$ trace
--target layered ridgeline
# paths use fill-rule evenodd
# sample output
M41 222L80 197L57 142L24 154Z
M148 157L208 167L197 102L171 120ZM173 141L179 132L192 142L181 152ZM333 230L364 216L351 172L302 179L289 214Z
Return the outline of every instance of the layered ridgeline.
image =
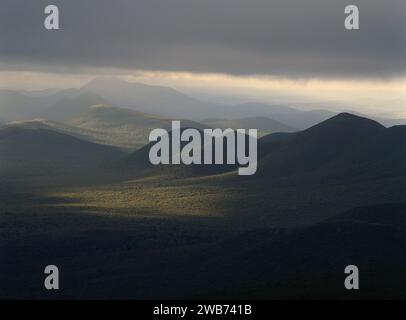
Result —
M171 119L188 119L199 121L210 118L224 119L228 121L232 119L240 119L241 124L247 123L251 124L253 120L260 126L266 125L265 133L280 131L290 131L294 128L303 129L329 118L336 113L324 110L303 111L283 105L271 104L249 103L238 105L223 105L197 99L167 87L147 85L146 84L129 82L115 78L100 77L93 80L79 88L63 89L52 89L40 91L22 92L7 90L0 90L0 118L6 121L27 120L34 118L43 118L58 121L64 121L80 113L84 112L87 107L97 104L110 104ZM269 129L269 125L276 126L281 126L281 124L272 124L254 119L259 117L270 118L287 126Z
M92 132L97 141L107 144L117 146L131 150L137 149L145 145L149 142L149 135L152 130L157 128L170 129L172 123L171 119L166 118L146 113L123 108L119 108L106 105L95 105L88 108L85 112L78 114L67 121L67 123L76 127ZM205 126L196 122L188 120L181 120L182 127L190 127L198 129L204 128Z
M203 120L202 122L210 127L217 128L225 129L229 128L234 129L246 129L254 128L258 130L258 136L262 136L273 133L280 132L293 132L298 130L282 123L278 121L265 117L249 117L245 118L231 120L215 118Z
M343 113L303 131L292 133L276 133L262 137L258 142L258 171L252 179L290 177L307 179L314 181L319 178L326 179L326 177L347 179L347 175L354 177L364 175L388 175L402 173L404 168L402 162L405 156L405 126L397 126L386 128L375 121L349 114ZM50 131L82 140L130 148L145 146L124 158L122 164L133 172L141 172L146 169L161 167L151 165L148 157L149 149L152 143L146 145L150 131L156 128L171 130L172 120L130 110L103 105L98 105L89 108L83 113L69 120L69 124L46 120L38 120L10 123L2 128L3 136L7 137L8 132L37 132ZM217 165L191 165L176 169L180 175L182 170L187 170L189 175L206 175L236 170L236 166L226 166L213 170L208 169ZM195 122L181 120L182 128L194 128L202 131L206 126ZM172 170L177 165L165 165L159 171ZM25 148L24 140L19 140L18 148ZM31 148L35 138L33 137L28 140Z
M225 118L229 119L245 117L243 118L259 117L265 117L270 118L292 128L296 128L300 130L308 128L333 116L338 113L327 110L320 109L310 110L300 110L286 105L274 104L269 104L254 102L246 102L248 103L239 104L232 107ZM289 132L293 130L285 130Z
M317 179L316 174L323 178L330 177L338 177L344 174L345 170L348 174L366 174L370 175L387 173L391 171L400 173L405 168L401 165L406 156L405 151L405 144L402 140L405 136L406 126L397 126L386 128L375 121L346 113L342 113L306 130L295 133L282 133L270 134L258 140L258 171L254 178L259 179L266 177L305 177L309 175L309 179ZM148 151L153 143L128 156L128 164L133 162L135 167L139 164L140 171L149 166ZM197 168L192 171L199 176L211 171L203 169L205 165L190 165ZM228 169L223 168L220 172L235 170L235 166L228 166ZM382 170L375 172L372 168Z
M93 80L82 87L82 90L95 93L117 105L143 112L159 115L166 118L183 119L200 119L206 115L214 112L221 106L211 103L202 101L188 96L168 87L147 85L140 83L134 83L115 78L101 77Z
M97 78L85 85L82 89L83 90L95 93L117 105L170 118L179 119L190 119L199 121L210 118L233 119L259 117L267 117L282 123L289 127L301 129L309 127L334 115L334 112L323 110L304 111L282 105L254 103L249 103L232 106L224 105L200 100L189 96L167 87L146 85L141 83L137 83L129 82L115 78L102 77ZM282 131L292 131L290 129Z
M240 121L244 125L247 121L252 122L256 118L269 118L287 126L286 130L274 129L263 132L290 131L292 127L301 130L306 129L335 115L336 112L320 109L318 104L314 104L314 110L308 105L306 110L274 103L267 104L255 102L250 102L234 105L225 105L197 99L168 87L156 86L139 83L129 82L117 78L101 77L93 80L79 88L61 89L51 89L40 91L25 91L21 92L9 90L0 90L0 118L5 121L26 120L39 117L59 121L64 121L78 113L84 112L87 107L97 104L110 104L171 119L189 119L201 122L205 119L231 121ZM406 123L404 119L376 119L382 123L390 125ZM259 122L258 126L265 124L267 129L269 124Z
M150 178L159 184L170 185L171 193L161 194L151 186L149 190L154 197L168 197L163 203L172 199L177 211L181 213L185 210L203 214L208 212L204 205L207 201L207 190L222 190L209 196L216 198L209 210L211 214L228 214L233 216L233 220L256 225L278 224L283 225L299 225L317 222L321 219L355 207L370 204L402 201L405 195L406 157L406 125L387 128L372 120L345 113L336 116L306 130L294 133L274 133L258 140L258 166L256 174L249 176L238 176L239 165L152 165L149 158L151 143L130 154L124 153L113 147L97 144L70 133L71 127L59 127L57 131L41 126L36 127L6 126L1 129L0 150L1 174L7 178L41 176L58 183L57 176L69 176L90 185L98 183L102 177L105 182L134 181L143 186L144 180L137 182L139 178ZM112 196L119 189L114 201L120 202L121 193L130 193L119 206L137 206L146 194L138 194L138 188L128 189L129 184L124 183L107 190ZM94 116L84 117L76 125L87 127L84 132L95 130ZM150 118L154 126L164 127L163 121L169 125L172 121ZM101 106L89 110L103 113L113 111L108 107ZM155 203L150 202L145 206L151 206L150 211L159 210L165 212L165 207L155 208ZM123 118L130 117L133 111L124 111ZM187 189L178 189L181 184L187 184ZM118 116L117 124L123 123ZM109 125L113 122L109 115ZM194 122L187 125L198 126ZM130 199L138 199L135 204ZM58 182L63 186L64 180ZM201 208L195 205L201 203Z
M142 147L149 143L149 134L153 129L158 128L170 129L171 125L171 119L161 117L137 111L100 104L88 107L84 104L63 121L58 121L39 118L23 121L14 121L7 123L7 127L17 127L31 129L46 129L68 134L82 139L97 143L118 147L126 151L133 151ZM183 127L191 127L199 129L207 128L209 126L188 120L182 120L181 123ZM63 109L57 109L66 115L65 109L70 110L65 104Z
M65 282L70 284L61 292L63 298L83 297L90 298L261 298L334 298L403 297L405 293L406 208L405 204L406 168L406 126L384 127L375 121L349 114L340 114L302 132L270 134L258 140L259 161L257 174L253 176L237 176L235 167L209 166L222 170L208 173L206 167L178 165L153 166L149 163L148 146L128 155L114 148L89 142L62 132L48 130L31 123L31 127L7 126L0 129L0 172L2 180L11 179L27 192L27 185L39 177L49 177L45 184L39 184L32 189L37 193L29 198L6 185L2 186L2 202L14 200L13 207L3 206L3 227L1 249L7 251L0 275L6 297L46 297L47 293L37 286L38 273L49 260L58 261L66 267ZM361 290L343 290L344 266L355 263L361 270ZM79 279L89 279L85 291ZM77 185L84 178L89 186ZM59 180L58 189L51 185L55 180Z
M145 147L120 160L118 167L127 174L125 179L136 179L142 177L153 177L155 181L172 185L171 197L178 200L178 212L187 211L187 205L183 204L184 198L178 198L176 194L184 194L185 190L174 186L178 184L187 184L189 192L188 203L205 203L206 195L204 190L218 189L222 192L217 194L214 201L211 194L210 199L219 206L210 207L209 211L229 215L235 223L258 226L272 225L293 226L311 224L357 206L380 203L400 202L404 200L406 180L406 126L398 126L387 128L372 120L345 113L343 113L301 132L293 133L277 133L266 136L258 140L258 169L254 176L238 176L236 165L152 165L148 157L150 145ZM194 212L207 213L204 204L200 207L195 205ZM188 178L187 181L176 182L176 179Z
M250 213L257 222L269 221L269 217L273 215L272 220L290 224L308 224L358 206L381 203L404 202L406 187L406 126L398 126L387 128L372 120L344 113L330 119L304 131L272 139L263 138L259 146L260 154L257 175L246 178L252 180L245 190L246 202L236 199L234 207L246 206L246 213L249 207L255 205L258 210Z

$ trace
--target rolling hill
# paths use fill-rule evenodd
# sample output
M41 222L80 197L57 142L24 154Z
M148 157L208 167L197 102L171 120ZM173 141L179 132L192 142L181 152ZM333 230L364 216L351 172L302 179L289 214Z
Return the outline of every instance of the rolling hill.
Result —
M127 82L118 78L98 77L79 88L59 89L49 89L37 91L26 91L0 90L0 118L5 121L24 120L35 118L42 118L60 121L68 119L84 111L87 107L97 104L111 104L150 114L173 119L189 119L199 121L205 119L223 121L230 121L230 125L234 126L232 119L244 119L242 124L237 125L244 127L247 120L249 125L261 126L265 125L266 132L274 132L271 125L270 131L267 124L253 118L270 118L291 128L280 128L275 131L292 131L292 127L301 130L306 129L337 114L336 112L325 110L302 110L286 105L251 102L235 105L228 105L199 100L168 87L148 85L140 83ZM393 125L402 124L404 119L393 119L375 118L382 123Z
M406 193L406 177L405 126L386 128L372 120L345 113L336 116L304 131L293 133L279 133L266 136L258 140L258 170L254 176L237 176L236 166L174 165L164 165L152 166L148 160L149 145L125 157L119 165L120 169L126 173L125 177L130 180L142 177L152 177L160 185L164 183L168 186L168 196L177 200L178 211L187 213L189 204L193 203L193 212L207 212L205 203L211 201L210 212L228 216L231 224L256 227L265 226L300 226L312 224L357 206L403 201ZM190 192L189 198L175 196L183 193L185 184ZM221 190L221 194L205 194L213 188ZM152 211L165 209L150 204ZM144 196L135 192L134 197ZM154 190L153 184L150 193Z
M312 172L316 174L325 176L346 177L352 174L366 174L373 175L375 171L368 167L380 163L394 154L393 158L401 159L405 157L404 149L406 144L402 141L406 126L387 128L375 121L346 113L342 113L306 130L293 134L276 148L273 148L269 155L260 160L259 169L260 175L286 176L291 175L311 175ZM398 165L399 173L402 172L402 167ZM391 167L386 161L387 169ZM265 146L262 152L267 153ZM386 170L382 166L381 170Z
M92 132L97 141L107 144L112 145L131 150L138 149L148 143L151 130L158 128L170 130L172 123L170 119L124 108L119 108L108 105L94 105L87 109L85 112L78 114L66 123L76 127ZM181 120L182 127L192 127L198 129L206 127L205 125L189 120Z
M93 142L100 143L96 138L94 133L91 131L72 126L68 124L51 120L43 119L39 118L35 118L35 119L23 121L11 121L4 125L6 127L16 127L26 129L41 129L48 130L70 135L81 139L86 140Z
M24 123L25 127L7 126L0 129L0 166L2 199L14 200L9 207L3 205L0 239L0 251L6 253L1 269L0 278L4 288L0 294L6 298L42 298L51 296L37 284L39 271L51 260L65 267L64 286L59 298L130 298L134 299L219 298L338 298L342 299L406 297L405 266L406 260L406 165L406 126L386 128L374 121L344 112L301 132L269 134L259 140L259 165L257 174L250 177L235 176L232 168L212 167L218 172L209 172L202 166L163 166L151 168L148 158L148 145L127 156L117 149L84 141L66 134L45 129L42 124ZM107 106L89 108L90 116L80 116L83 125L89 128L119 126L132 115L143 123L166 120ZM344 268L350 264L358 265L361 273L361 291L343 290ZM28 198L28 184L38 176L48 178L47 183L34 187L36 194ZM51 185L62 176L72 182L61 184L59 194ZM3 182L7 179L17 182L24 193L18 193ZM104 174L123 180L97 185ZM110 163L119 165L109 173ZM89 185L83 186L77 182L86 180ZM171 178L163 175L173 169ZM137 179L140 171L145 179ZM124 171L124 175L117 174L117 169ZM87 279L85 289L82 279Z
M309 224L358 206L403 201L406 194L406 125L386 128L374 121L345 113L338 115L307 130L268 140L263 141L256 175L247 177L245 182L235 175L229 175L225 184L241 183L242 189L238 194L245 200L237 198L232 206L240 214L242 221L249 216L258 226L269 223L286 225ZM256 211L249 209L255 206Z
M341 170L358 166L360 159L354 160L358 153L360 158L362 154L369 154L369 162L374 160L365 148L379 150L380 146L394 151L403 148L401 140L403 136L404 126L399 126L388 129L374 121L346 113L342 113L303 131L292 133L276 133L262 137L258 142L258 151L259 165L257 174L252 179L262 178L268 176L289 176L294 175L298 176L311 174L311 172L323 172L323 169L327 170L336 171L341 174ZM136 163L148 163L146 158L150 145L127 157ZM205 165L192 165L184 169L199 175L217 172L204 169ZM236 166L226 166L217 173L234 170ZM397 140L392 137L394 130L401 136ZM388 155L389 150L380 154L375 152L376 156ZM369 143L376 144L373 148ZM392 145L398 143L397 148ZM192 166L194 170L190 170Z
M74 116L64 122L38 118L24 121L14 121L7 123L7 127L18 127L28 129L45 129L67 134L89 141L121 148L121 149L133 151L147 144L150 131L156 128L162 128L170 130L172 120L128 109L115 107L108 105L99 104L86 107L87 104L84 104L74 112ZM201 129L208 126L189 120L181 120L182 126Z
M124 153L115 148L97 144L79 139L70 135L44 129L30 129L12 126L0 128L0 172L3 178L17 180L22 178L27 179L26 183L37 177L52 180L56 180L61 176L70 176L81 173L96 173L100 166L108 162L116 160L124 155ZM92 177L97 180L97 175Z

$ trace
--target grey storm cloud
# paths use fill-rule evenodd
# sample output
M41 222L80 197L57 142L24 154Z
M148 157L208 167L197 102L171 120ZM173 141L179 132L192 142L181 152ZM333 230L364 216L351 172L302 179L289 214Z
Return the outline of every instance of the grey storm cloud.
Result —
M278 75L292 77L388 77L405 75L406 31L406 2L402 0L194 0L62 0L50 1L2 0L0 4L0 68L4 70L32 70L51 71L60 68L84 68L88 69L109 68L203 72L216 72L241 75L252 74ZM43 26L45 16L44 9L49 3L59 6L61 30L48 31ZM360 30L349 31L344 28L344 7L349 4L358 5L360 12Z

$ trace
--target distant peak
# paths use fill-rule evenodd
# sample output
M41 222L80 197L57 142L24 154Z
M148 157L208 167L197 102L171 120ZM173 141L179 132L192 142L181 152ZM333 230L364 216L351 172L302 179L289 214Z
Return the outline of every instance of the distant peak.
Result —
M315 134L319 136L326 136L345 135L360 135L365 136L372 135L376 133L385 128L385 127L376 121L363 117L346 112L343 112L332 117L326 120L303 131L304 134Z
M347 112L342 112L332 117L331 119L362 119L369 120L369 119Z
M383 125L376 121L371 119L346 112L342 112L322 122L315 126L315 127L323 125L341 124L344 125L368 125L372 127L381 128L385 128Z

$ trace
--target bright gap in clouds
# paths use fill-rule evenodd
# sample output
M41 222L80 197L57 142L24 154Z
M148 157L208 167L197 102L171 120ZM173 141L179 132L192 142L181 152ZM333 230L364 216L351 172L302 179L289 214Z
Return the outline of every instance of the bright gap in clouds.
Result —
M198 97L224 103L240 103L250 101L255 101L267 103L284 103L298 108L313 109L329 109L335 111L345 111L349 110L367 114L398 118L406 118L406 79L387 79L379 80L357 79L296 79L266 76L234 76L222 74L210 74L182 72L148 71L120 71L111 70L100 73L67 74L14 71L0 71L0 88L23 90L39 90L51 88L60 88L79 87L97 76L103 75L119 77L130 82L141 82L146 84L167 86Z

